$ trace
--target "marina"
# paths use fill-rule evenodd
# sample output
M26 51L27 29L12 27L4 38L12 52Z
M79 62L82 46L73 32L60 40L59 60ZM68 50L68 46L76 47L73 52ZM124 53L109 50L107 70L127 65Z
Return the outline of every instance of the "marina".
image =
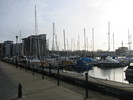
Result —
M13 98L13 100L54 100L60 100L64 99L71 100L133 100L133 61L132 38L132 29L133 23L131 13L132 4L131 0L127 1L103 0L93 1L95 0L82 0L84 1L77 0L73 1L69 0L65 1L59 0L55 1L43 0L35 1L37 0L29 0L28 2L25 0L19 2L11 0L1 0L0 3L1 12L3 12L1 18L2 23L1 27L0 56L1 85L2 90L0 95L0 99L4 100L6 92L8 91L7 98ZM8 83L12 83L8 86Z
M27 73L27 70L31 70L33 75L34 75L35 72L42 74L42 77L42 78L45 77L44 75L55 78L58 80L58 85L60 84L59 80L75 85L80 86L78 87L82 87L86 89L88 89L87 88L93 91L102 92L100 93L104 94L125 100L128 98L128 100L132 100L133 92L133 86L127 82L125 81L124 70L126 70L127 67L107 68L98 67L94 66L91 70L83 72L84 73L79 73L71 71L62 70L62 67L64 66L57 67L59 68L58 70L55 68L51 66L47 67L41 68L38 67L38 69L33 67L27 66L21 66L21 64L17 65L14 63L9 62L12 64L15 64L17 69L18 68L20 67L22 69L23 67L26 71ZM87 80L87 84L85 78L85 76ZM86 75L87 72L87 77ZM114 81L113 79L114 77ZM85 85L86 84L88 85Z
M96 67L92 67L94 68L88 72L90 76L104 79L115 81L119 82L126 83L128 84L128 80L125 80L125 72L124 72L127 68L127 66L123 67L113 68L102 68L95 66Z

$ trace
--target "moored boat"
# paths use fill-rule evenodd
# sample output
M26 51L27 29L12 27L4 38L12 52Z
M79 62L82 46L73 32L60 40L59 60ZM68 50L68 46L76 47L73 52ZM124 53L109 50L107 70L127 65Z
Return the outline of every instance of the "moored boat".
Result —
M102 56L100 60L98 62L98 66L103 67L120 67L120 62L117 60L111 58L113 57L107 56Z
M126 79L129 83L133 83L133 65L129 65L125 71L124 70L125 74L125 79L126 77L125 81Z
M125 72L125 74L127 77L132 76L133 78L133 65L130 64L124 72Z

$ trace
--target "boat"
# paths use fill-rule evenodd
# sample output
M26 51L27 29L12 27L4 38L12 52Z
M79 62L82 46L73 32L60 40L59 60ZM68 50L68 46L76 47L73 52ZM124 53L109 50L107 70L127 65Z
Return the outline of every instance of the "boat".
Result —
M124 72L125 72L125 76L126 78L125 81L126 79L129 83L133 83L133 64L130 64Z
M34 56L29 56L27 62L28 60L28 65L29 63L28 67L32 68L34 66L35 69L39 68L37 67L40 66L41 63L39 59Z
M125 72L126 76L132 76L133 78L133 63L132 65L130 64L124 72Z
M86 62L86 63L91 65L96 66L98 65L98 63L97 59L90 57L81 57L80 60L82 60Z
M59 63L61 59L59 55L54 54L50 54L52 55L45 56L41 62L41 66L48 67L49 67L49 63L50 64L54 67L58 66Z
M78 72L82 72L91 70L93 66L92 65L87 63L84 61L79 59L79 61L78 59L75 65L73 65L73 69Z
M92 64L86 63L86 61L82 59L78 56L69 56L71 57L66 57L66 60L63 60L62 63L65 68L65 70L73 71L82 72L90 70L92 68Z
M102 56L100 60L98 62L98 66L103 67L120 67L120 62L117 60L111 58L113 57L107 56Z
M120 66L123 66L124 67L128 65L130 61L125 57L119 57L113 56L112 58L120 62Z

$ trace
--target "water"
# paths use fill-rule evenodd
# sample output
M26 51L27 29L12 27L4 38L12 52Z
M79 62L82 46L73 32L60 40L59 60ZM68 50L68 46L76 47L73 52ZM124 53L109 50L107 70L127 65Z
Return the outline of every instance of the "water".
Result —
M126 80L124 79L126 79L125 74L124 70L125 71L127 67L128 66L122 67L112 68L98 67L96 66L94 67L89 71L88 72L90 76L98 78L110 80L124 83L130 83Z

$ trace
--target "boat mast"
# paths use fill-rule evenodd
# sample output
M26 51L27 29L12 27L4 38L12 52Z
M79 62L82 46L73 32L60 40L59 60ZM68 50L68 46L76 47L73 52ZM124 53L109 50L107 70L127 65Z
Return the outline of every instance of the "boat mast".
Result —
M122 42L122 48L123 46L123 40Z
M129 53L131 49L131 45L129 44L132 44L131 40L131 36L128 28L128 39L129 51Z
M75 51L75 38L73 38L74 47L73 51Z
M114 32L113 34L113 52L114 50Z
M108 22L108 51L110 51L110 22Z
M65 30L63 30L64 40L64 51L66 51L66 47L65 38Z
M86 51L88 51L88 37L86 37Z
M80 35L78 35L78 40L77 47L80 52Z
M71 37L71 52L73 51L73 47L72 49L73 45L73 39Z
M80 34L78 37L78 42L79 50L80 52Z
M55 37L56 45L56 51L58 51L58 47L57 40L57 35L55 33Z
M65 37L65 30L63 29L64 41L64 49L65 59L66 61L66 48Z
M35 32L36 44L36 58L38 58L38 44L37 31L37 20L36 16L37 18L36 13L36 4L35 6Z
M54 45L54 41L55 31L55 27L53 22L53 41L52 48L53 54L55 49Z
M84 29L84 46L86 52L86 36L85 27Z
M67 49L69 52L69 47L68 38L67 39Z
M94 28L92 28L92 44L93 46L92 47L94 52Z

